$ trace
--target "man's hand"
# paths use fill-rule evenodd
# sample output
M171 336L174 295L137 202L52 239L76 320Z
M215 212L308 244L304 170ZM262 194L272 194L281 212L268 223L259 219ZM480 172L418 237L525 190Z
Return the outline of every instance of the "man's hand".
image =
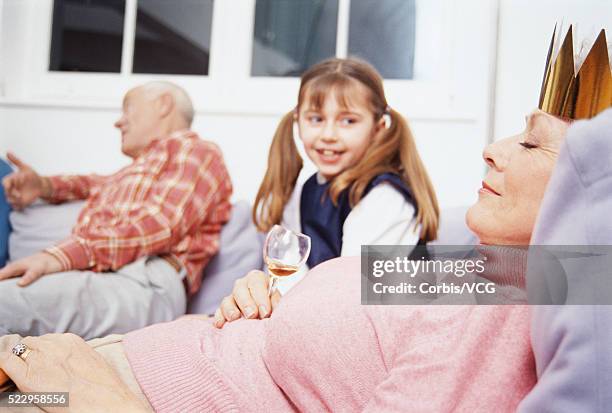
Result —
M0 281L14 277L21 277L17 284L22 287L24 287L32 283L44 275L62 271L62 266L59 260L49 253L41 252L11 263L0 269Z
M7 199L14 209L20 210L26 207L42 196L46 196L50 195L51 186L48 178L41 177L28 165L24 163L13 154L9 152L6 157L19 169L16 171L6 176L2 181Z
M9 352L0 352L0 369L4 370L15 383L21 392L69 392L69 408L62 409L58 408L52 411L91 411L95 412L116 411L132 411L136 412L147 411L134 394L130 392L112 367L94 350L79 337L72 334L51 334L38 337L26 337L21 341L31 350L25 361Z
M272 311L276 307L282 297L277 289L273 292L271 298L268 294L268 285L270 277L261 271L254 270L250 272L244 277L236 280L232 293L223 299L219 308L215 313L214 318L214 324L217 328L221 328L226 322L230 322L239 319L242 315L246 318L252 319L258 317L262 319L270 316Z

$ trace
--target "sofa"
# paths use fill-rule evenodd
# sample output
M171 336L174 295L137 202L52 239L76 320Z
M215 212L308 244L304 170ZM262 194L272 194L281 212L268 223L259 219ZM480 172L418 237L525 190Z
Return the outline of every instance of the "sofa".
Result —
M263 268L262 250L263 242L263 234L259 233L251 219L251 205L246 201L238 201L233 205L231 218L221 231L219 252L209 263L204 271L202 287L198 293L189 300L187 312L194 314L213 314L221 299L230 293L235 280L243 276L250 270ZM39 201L24 210L11 212L10 221L13 229L9 239L9 260L15 260L33 254L53 244L69 235L83 205L82 201L53 205ZM478 241L467 228L464 218L467 207L459 207L442 211L439 235L436 243L442 245L473 245Z

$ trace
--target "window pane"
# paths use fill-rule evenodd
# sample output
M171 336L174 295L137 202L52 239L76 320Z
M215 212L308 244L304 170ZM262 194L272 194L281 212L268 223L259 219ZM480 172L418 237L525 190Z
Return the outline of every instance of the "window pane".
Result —
M412 79L413 73L415 42L415 0L351 0L350 15L349 42L348 50L350 55L360 57L374 65L384 78L397 79Z
M209 60L212 20L213 0L138 0L137 23L133 64L133 73L191 74L207 75L209 68Z
M335 56L338 9L338 0L256 0L255 26L254 35L252 69L252 76L300 76L309 66L326 58Z
M56 71L113 72L120 72L125 4L125 0L54 0L52 34L49 70Z

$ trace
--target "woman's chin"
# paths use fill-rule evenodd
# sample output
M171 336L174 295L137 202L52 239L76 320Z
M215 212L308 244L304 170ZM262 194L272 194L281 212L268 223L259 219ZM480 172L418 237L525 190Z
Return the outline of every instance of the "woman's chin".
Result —
M529 243L533 226L529 226L529 221L526 219L507 219L504 215L494 214L477 203L469 209L466 214L466 223L468 227L476 236L479 240L479 244L488 245L528 245Z
M499 234L496 234L500 227L499 223L492 222L491 215L479 202L470 207L466 214L466 223L469 230L475 234L478 239L480 244L488 245L501 244L505 243L500 239Z
M468 209L466 213L465 220L467 227L476 235L480 238L478 231L478 216L480 215L478 210L479 208L478 204L474 204Z

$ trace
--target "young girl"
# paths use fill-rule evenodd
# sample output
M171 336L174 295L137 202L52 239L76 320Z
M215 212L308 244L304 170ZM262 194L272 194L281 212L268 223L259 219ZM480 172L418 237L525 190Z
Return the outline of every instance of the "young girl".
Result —
M435 239L438 225L438 205L431 183L417 151L412 135L404 118L388 106L384 93L382 79L375 69L365 62L354 59L329 59L312 67L302 76L296 108L284 116L275 134L270 148L267 172L258 192L253 210L253 218L260 231L267 231L276 223L311 236L312 248L307 264L310 268L331 258L348 255L360 255L362 244L418 244ZM319 170L299 188L295 185L302 167L302 160L294 142L294 123L297 128L306 153Z

